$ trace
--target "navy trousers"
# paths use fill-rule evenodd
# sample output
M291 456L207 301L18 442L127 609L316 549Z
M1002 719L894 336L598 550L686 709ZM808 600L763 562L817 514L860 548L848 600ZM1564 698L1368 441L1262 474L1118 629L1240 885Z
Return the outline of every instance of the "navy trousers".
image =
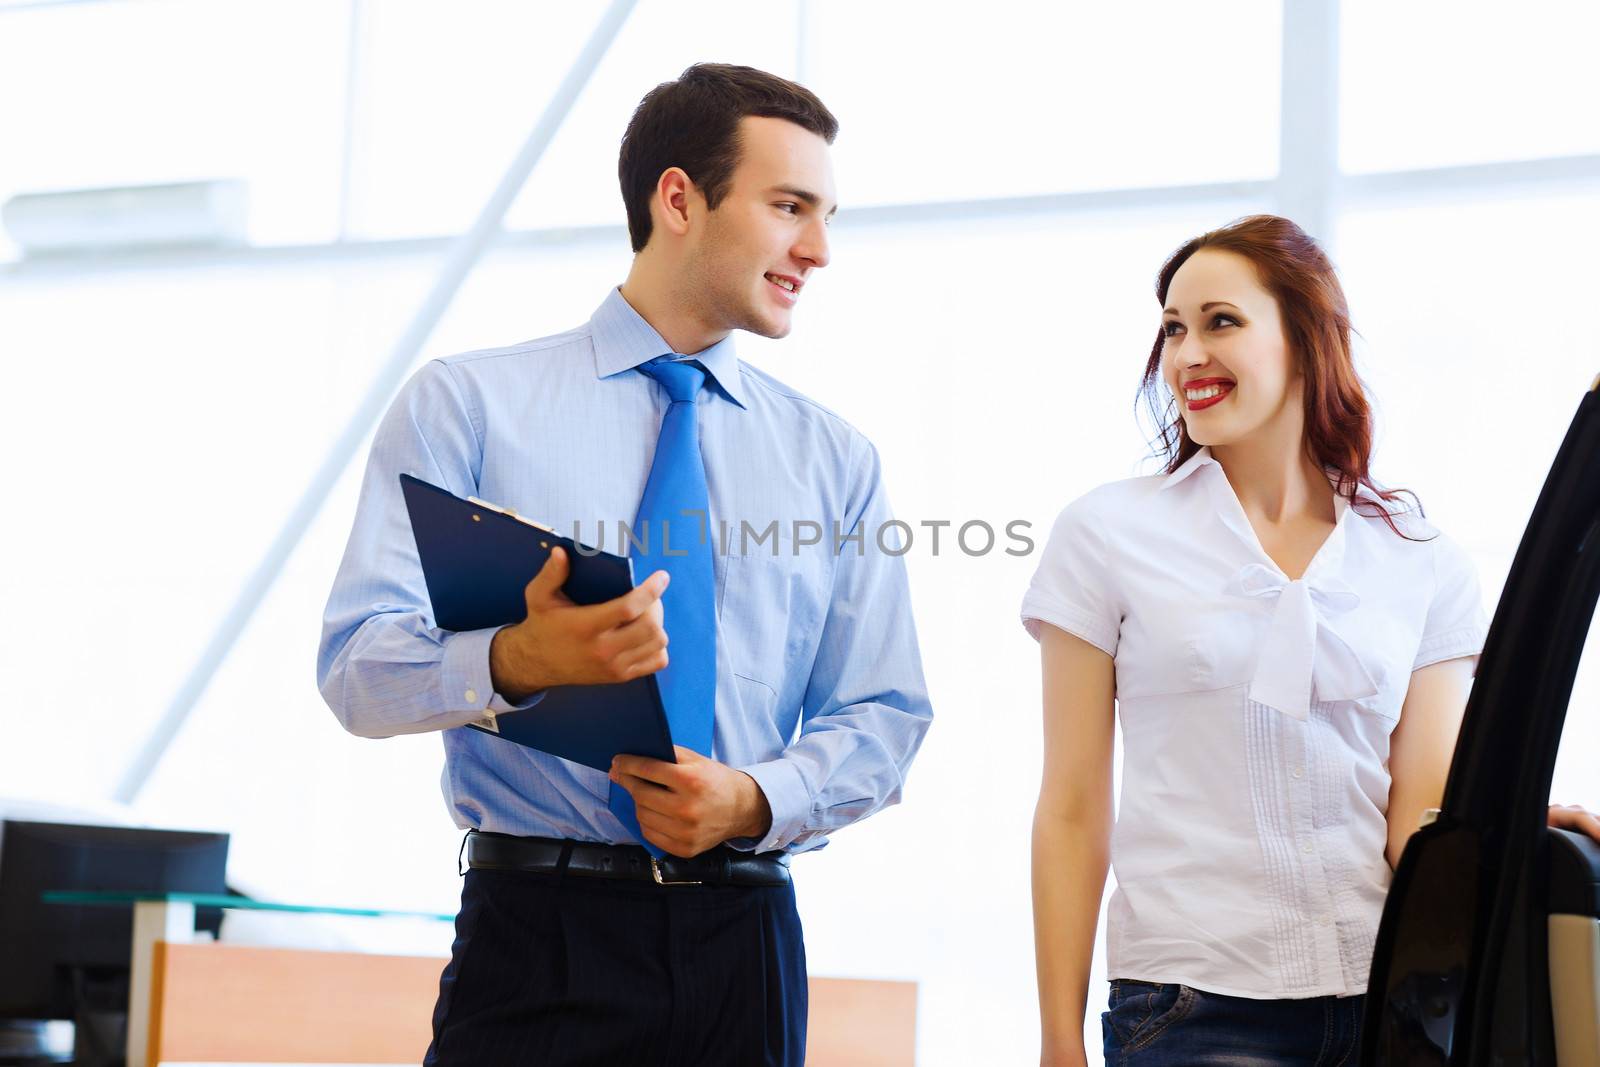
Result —
M660 886L647 882L474 869L466 872L451 959L442 976L425 1067L521 1065L718 1065L803 1067L808 981L802 935L792 887Z

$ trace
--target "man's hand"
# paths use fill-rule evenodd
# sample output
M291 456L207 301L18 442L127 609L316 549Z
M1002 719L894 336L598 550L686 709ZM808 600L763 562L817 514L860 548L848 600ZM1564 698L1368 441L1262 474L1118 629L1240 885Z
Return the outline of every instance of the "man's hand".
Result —
M627 594L596 605L578 606L560 590L571 569L565 550L553 547L546 563L525 588L526 619L496 632L490 647L490 669L495 691L512 703L520 703L536 691L553 686L619 683L661 670L668 663L661 597L668 583L668 572L657 571Z
M1550 805L1547 820L1549 826L1587 834L1593 840L1600 841L1600 819L1579 805Z
M647 841L676 856L690 858L734 837L764 838L771 826L771 811L764 793L752 777L682 746L675 746L677 764L639 756L619 755L613 761L609 777L624 787L634 799L638 820Z

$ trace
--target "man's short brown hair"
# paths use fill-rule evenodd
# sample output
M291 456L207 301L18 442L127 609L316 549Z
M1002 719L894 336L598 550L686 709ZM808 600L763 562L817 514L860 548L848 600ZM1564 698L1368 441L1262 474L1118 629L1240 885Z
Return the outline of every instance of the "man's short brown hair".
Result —
M837 132L837 120L814 94L797 83L750 67L724 64L695 64L674 81L662 83L650 91L635 110L622 141L618 169L633 251L643 250L652 232L650 203L662 173L673 166L683 169L704 195L709 209L715 209L727 192L739 160L739 125L746 116L782 118L833 142Z

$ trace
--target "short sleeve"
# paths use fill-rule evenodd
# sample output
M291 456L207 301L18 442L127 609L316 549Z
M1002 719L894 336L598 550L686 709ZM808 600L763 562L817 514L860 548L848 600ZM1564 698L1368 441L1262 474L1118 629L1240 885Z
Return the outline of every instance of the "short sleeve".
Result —
M1113 591L1105 541L1087 501L1081 498L1064 509L1054 523L1037 568L1023 600L1021 614L1023 625L1036 640L1040 638L1040 623L1048 623L1078 637L1114 657L1116 653L1121 617Z
M1488 627L1475 565L1465 551L1453 541L1441 534L1432 541L1434 577L1434 586L1413 670L1446 660L1468 656L1475 657L1482 651Z

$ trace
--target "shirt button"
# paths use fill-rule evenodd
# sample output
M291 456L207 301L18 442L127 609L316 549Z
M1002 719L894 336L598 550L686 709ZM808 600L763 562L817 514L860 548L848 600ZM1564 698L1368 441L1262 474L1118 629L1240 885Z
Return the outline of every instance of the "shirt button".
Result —
M1291 776L1296 779L1301 779L1304 775L1304 768L1300 766L1294 766L1291 771Z
M1302 845L1302 852L1308 855L1312 854L1314 850L1312 843L1307 842Z
M468 704L476 704L478 697L476 691L470 688L466 690L464 697Z

